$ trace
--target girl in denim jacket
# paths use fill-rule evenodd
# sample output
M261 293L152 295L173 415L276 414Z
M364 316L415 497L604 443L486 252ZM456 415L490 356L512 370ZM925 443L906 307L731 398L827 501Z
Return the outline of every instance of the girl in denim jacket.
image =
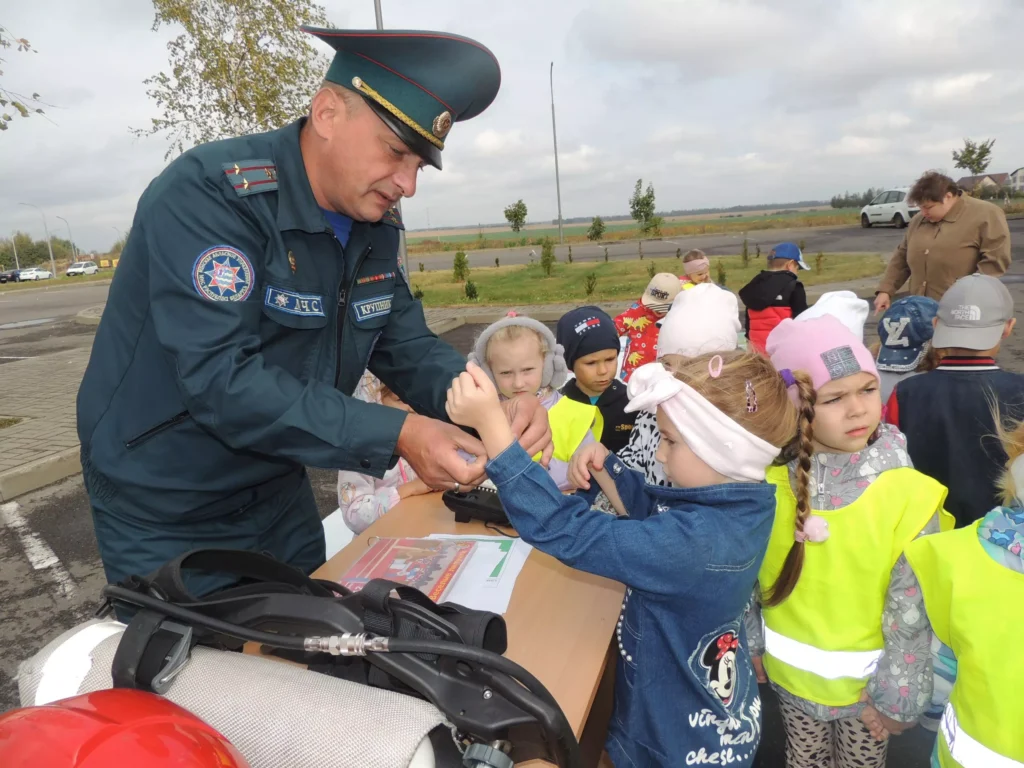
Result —
M598 443L580 450L571 462L570 477L587 492L563 497L549 476L516 444L502 417L495 386L481 369L470 363L448 392L448 412L453 422L477 429L491 459L485 467L512 522L524 540L573 567L625 583L628 587L616 633L618 646L614 711L606 744L608 755L619 768L688 765L752 766L761 734L760 699L746 644L743 615L767 545L775 508L774 488L765 482L765 469L798 434L799 416L779 375L763 357L747 353L730 352L693 358L674 375L657 362L637 369L629 381L630 410L656 410L661 439L658 456L674 487L645 485L642 473L630 469ZM599 486L624 517L614 517L589 508Z

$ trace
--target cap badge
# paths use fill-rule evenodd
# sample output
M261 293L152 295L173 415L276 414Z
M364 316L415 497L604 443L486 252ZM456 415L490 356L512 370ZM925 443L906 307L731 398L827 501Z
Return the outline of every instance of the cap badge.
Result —
M448 111L444 111L434 119L432 127L433 134L440 139L444 139L449 132L452 126L452 119L451 115Z

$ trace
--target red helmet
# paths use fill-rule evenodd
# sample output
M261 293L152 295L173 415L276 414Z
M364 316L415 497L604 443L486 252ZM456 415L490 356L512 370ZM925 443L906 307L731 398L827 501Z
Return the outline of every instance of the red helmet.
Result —
M156 695L136 690L113 689L77 696L43 706L19 709L0 715L0 764L6 768L110 768L125 766L144 768L249 768L247 761L222 735L190 712Z

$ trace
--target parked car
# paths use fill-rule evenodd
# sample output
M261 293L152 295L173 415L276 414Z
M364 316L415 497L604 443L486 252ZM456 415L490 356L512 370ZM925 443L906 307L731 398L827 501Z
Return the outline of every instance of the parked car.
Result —
M0 285L9 282L19 282L19 274L20 270L16 269L10 269L12 270L0 271Z
M84 261L82 262L77 262L70 265L66 272L67 276L84 275L92 275L98 273L98 267L95 262L89 261Z
M19 281L49 279L53 277L53 273L41 267L33 267L20 270L19 277Z
M919 211L919 207L915 205L909 205L906 199L909 188L894 188L881 193L862 209L860 220L862 228L868 228L875 224L891 224L897 228L904 228Z

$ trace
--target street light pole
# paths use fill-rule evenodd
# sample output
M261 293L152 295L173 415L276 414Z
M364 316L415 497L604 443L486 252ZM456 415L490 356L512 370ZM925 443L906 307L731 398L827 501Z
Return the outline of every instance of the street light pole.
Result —
M21 205L34 208L40 212L44 223L44 231L46 238L51 264L51 271L54 277L56 277L55 263L52 250L52 246L46 220L45 213L40 207L33 204L23 203L18 203Z
M555 106L553 90L553 60L550 66L551 111L552 113L552 124L556 178L556 189L558 212L559 242L563 244L563 226L560 193L560 182L558 156L557 137L555 114Z
M16 239L17 231L12 234L12 245L14 253L14 256L16 264L16 270L20 270L20 265L18 259L16 244Z
M65 223L68 229L70 242L72 247L72 251L73 261L78 262L78 252L73 239L73 235L69 223L65 218L59 216L55 218L57 218Z
M406 237L404 229L399 230L399 258L402 268L405 272L406 279L408 279L408 270L407 247ZM374 4L376 27L378 31L384 29L382 15L381 0L374 0ZM400 219L402 215L402 207L400 201L394 204Z

